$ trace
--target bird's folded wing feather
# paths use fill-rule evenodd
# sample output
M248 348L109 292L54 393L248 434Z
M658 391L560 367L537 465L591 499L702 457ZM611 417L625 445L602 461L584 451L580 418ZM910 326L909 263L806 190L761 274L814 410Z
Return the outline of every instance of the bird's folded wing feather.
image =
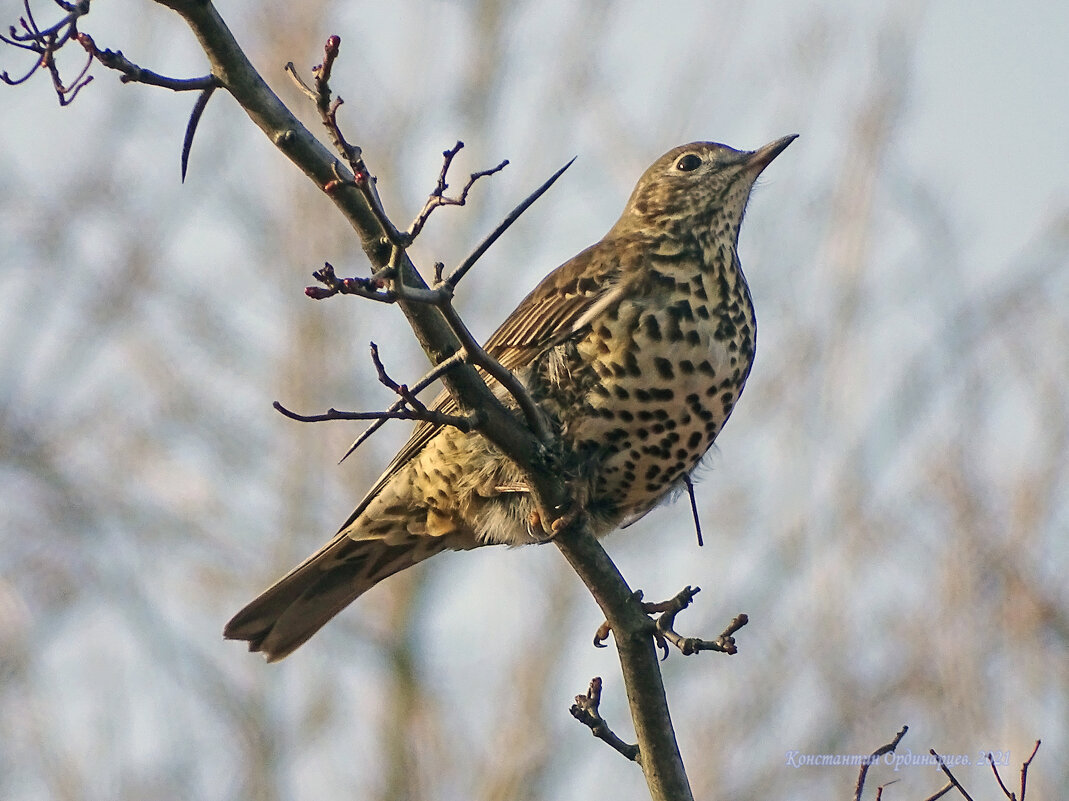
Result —
M627 273L617 259L604 259L604 251L609 243L603 240L579 254L546 277L520 304L486 342L484 350L509 370L517 370L527 365L542 351L562 342L584 330L592 317L619 299L622 292L621 275ZM421 422L408 440L339 531L345 531L358 517L391 477L423 448L439 429L439 425ZM458 413L458 406L448 392L442 391L431 406L434 410L452 414ZM591 267L600 261L603 266L599 271ZM615 248L616 256L622 249Z

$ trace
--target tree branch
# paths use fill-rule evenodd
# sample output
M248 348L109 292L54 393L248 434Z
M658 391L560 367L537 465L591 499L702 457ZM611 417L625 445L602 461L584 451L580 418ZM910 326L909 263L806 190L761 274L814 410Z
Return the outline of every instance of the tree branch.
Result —
M570 712L577 720L590 728L593 735L607 744L629 760L637 762L641 765L641 754L639 746L627 743L615 734L601 716L599 710L602 686L602 680L599 676L591 680L587 694L575 696L575 704L571 707Z
M908 726L904 725L902 728L891 741L872 752L868 761L861 766L857 782L855 788L855 801L861 801L861 798L868 771L872 764L882 756L894 752L905 735L908 731Z

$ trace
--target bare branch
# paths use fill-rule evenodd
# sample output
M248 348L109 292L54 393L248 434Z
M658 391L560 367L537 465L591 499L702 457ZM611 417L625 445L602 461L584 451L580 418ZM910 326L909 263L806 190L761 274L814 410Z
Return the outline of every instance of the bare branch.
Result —
M429 409L418 410L403 408L392 411L370 412L353 412L341 411L331 408L325 413L310 415L301 415L286 408L276 400L272 406L285 416L296 421L310 423L344 420L402 420L428 422L437 425L448 425L465 432L474 431L479 421L477 415L467 416L452 415Z
M514 209L476 248L444 281L449 288L454 289L459 282L475 263L520 216L551 187L560 176L574 163L575 156L558 170Z
M575 719L589 727L593 735L607 744L629 760L642 764L640 749L638 745L626 743L613 732L606 722L600 715L599 709L602 686L602 678L594 677L590 683L588 691L585 695L576 695L575 704L570 708L570 712Z
M72 102L80 90L92 82L92 76L86 76L93 57L88 58L86 64L69 86L62 79L55 61L55 54L72 38L78 35L77 26L78 19L89 12L89 0L84 0L71 4L57 0L55 4L67 13L58 22L44 29L39 27L34 17L28 0L23 0L25 16L19 19L20 30L13 25L9 27L8 36L0 35L0 41L38 55L36 62L23 77L12 79L6 71L0 73L0 81L12 86L24 83L43 66L48 70L60 105L65 106Z
M946 765L941 756L936 752L934 748L929 748L929 754L936 758L939 766L942 771L948 778L951 785L958 790L967 801L974 801L970 795L958 781L951 771Z
M908 731L908 725L903 725L902 728L891 741L872 752L868 761L861 766L855 789L854 801L861 801L864 785L869 768L882 756L894 752L905 735Z
M309 286L305 288L305 294L315 300L322 300L338 294L350 294L385 303L395 303L398 295L393 291L385 289L387 280L382 271L368 278L338 278L333 267L328 261L321 270L313 272L312 276L324 286L322 287Z
M183 184L187 174L188 162L195 133L200 120L217 86L213 85L204 89L199 96L191 112L183 139L183 144L181 156L181 177Z
M305 294L318 301L338 294L351 294L386 303L392 303L402 299L439 308L467 356L467 361L477 366L498 383L515 399L529 427L541 443L548 447L553 438L546 424L544 416L524 385L507 369L485 351L452 306L450 290L442 284L432 289L411 287L397 280L397 261L403 253L403 248L394 247L390 264L369 278L337 278L332 265L326 263L323 269L312 274L324 287L306 287ZM384 289L388 281L392 283L394 289Z
M1021 770L1021 781L1020 785L1021 801L1025 801L1027 781L1027 776L1028 770L1041 744L1041 740L1037 740L1033 749L1028 759L1023 764Z
M953 782L947 784L935 793L923 800L925 801L936 801L954 789L955 786Z
M1016 796L1005 785L999 773L992 752L987 752L987 759L992 769L997 782L1004 795L1011 801L1016 801Z
M465 362L467 355L462 349L449 358L436 365L409 389L409 393L413 397L454 367ZM339 465L365 441L386 422L385 418L376 421L363 432L352 444L339 461ZM402 397L391 406L387 411L392 411L402 409L407 401Z
M455 198L450 198L444 194L448 186L446 180L448 171L454 158L464 146L463 142L458 140L454 147L443 152L443 163L435 190L430 195L423 208L409 227L407 234L410 241L415 239L422 230L434 210L440 206L449 205L461 206L465 205L469 192L478 179L492 175L500 171L509 164L508 160L504 160L493 168L472 173L462 190L460 195Z
M684 474L683 481L688 493L699 548L703 546L703 540L699 515L695 494L693 482L689 475Z
M732 655L738 653L733 634L749 623L747 614L740 613L732 620L724 631L714 640L706 640L690 637L684 637L675 632L673 626L676 615L689 605L701 588L687 586L675 596L667 601L656 603L641 602L641 608L647 615L660 613L656 621L651 621L651 631L662 653L662 659L666 659L669 653L668 643L674 644L685 657L702 651L715 651ZM604 647L612 627L607 620L600 626L595 635L593 643L595 647ZM634 595L635 599L642 602L642 590L637 590Z
M220 81L212 74L194 78L185 79L171 78L141 67L128 59L121 51L103 50L99 49L90 35L85 33L78 33L74 38L86 50L91 60L95 59L108 68L121 73L120 81L124 83L139 83L169 89L176 92L213 90L221 85Z
M344 102L340 97L333 100L330 85L333 65L340 52L341 38L332 34L324 45L324 61L313 68L314 88L309 87L299 76L292 62L287 63L285 68L302 91L314 102L326 129L336 150L348 164L354 177L349 181L335 170L335 180L325 183L322 188L330 194L345 186L355 188L362 196L381 227L388 242L396 247L406 247L411 244L411 238L399 231L386 214L375 185L376 179L371 174L363 160L361 148L349 142L342 131L337 120L337 112Z

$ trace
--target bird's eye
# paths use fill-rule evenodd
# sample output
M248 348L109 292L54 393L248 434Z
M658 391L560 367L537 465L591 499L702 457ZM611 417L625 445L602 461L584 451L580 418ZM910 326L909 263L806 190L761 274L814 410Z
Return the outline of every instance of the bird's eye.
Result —
M697 169L702 163L700 157L692 153L684 155L677 161L676 166L677 170L689 172Z

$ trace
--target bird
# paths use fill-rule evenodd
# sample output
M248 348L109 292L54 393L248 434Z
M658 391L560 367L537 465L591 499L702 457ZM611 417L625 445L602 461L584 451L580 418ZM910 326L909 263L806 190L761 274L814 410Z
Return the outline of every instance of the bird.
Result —
M583 505L592 532L599 537L640 518L679 489L704 456L730 416L750 374L756 347L756 316L737 252L740 226L757 176L798 136L789 135L749 152L710 141L677 146L656 160L641 176L618 220L603 238L548 274L488 339L483 348L523 383L568 455L561 468ZM328 543L244 607L225 625L224 638L242 640L272 663L289 655L354 600L382 580L446 550L466 550L490 544L520 545L546 541L534 527L536 507L519 468L479 433L422 422L336 534ZM522 421L515 401L491 380L491 387ZM432 408L455 411L457 405L443 392Z

